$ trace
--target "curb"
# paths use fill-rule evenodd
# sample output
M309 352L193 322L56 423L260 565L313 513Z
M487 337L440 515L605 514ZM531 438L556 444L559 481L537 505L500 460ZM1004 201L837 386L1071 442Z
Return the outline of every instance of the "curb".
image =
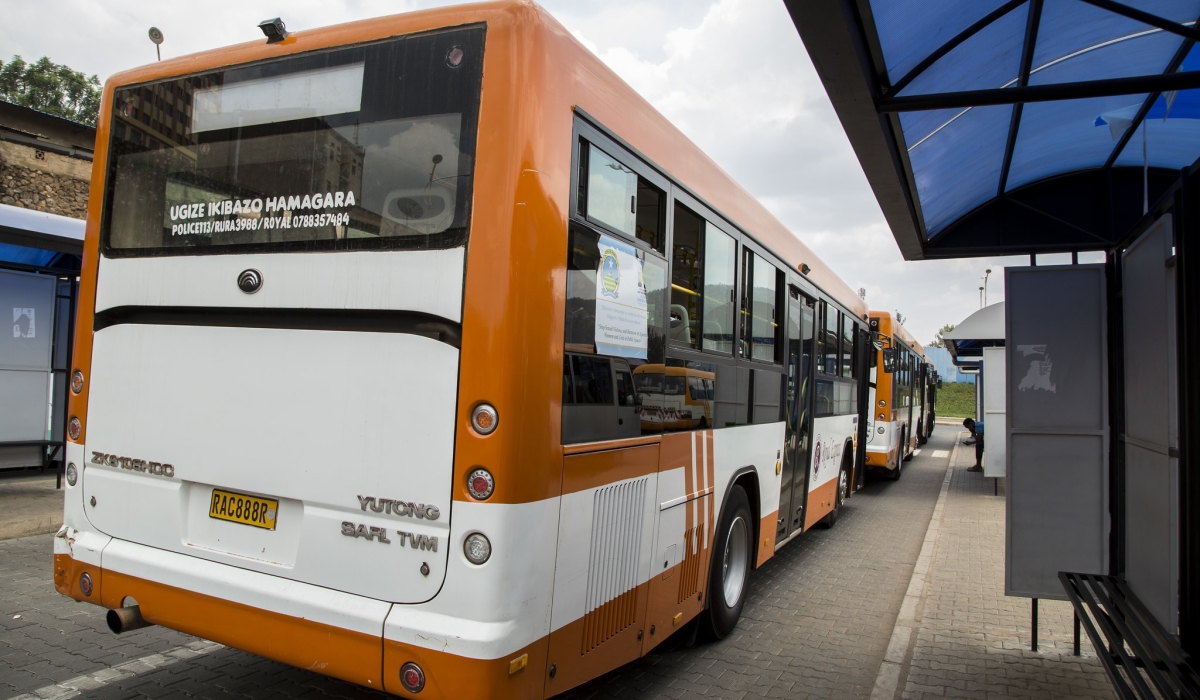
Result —
M60 515L18 521L0 522L0 540L13 539L36 535L56 533L63 523Z
M936 546L949 488L953 474L962 432L955 434L955 443L950 455L946 470L924 539L883 660L880 666L869 700L893 700L901 689L899 685L909 661L909 652L915 632L921 629L917 620L918 608L923 600L925 584Z

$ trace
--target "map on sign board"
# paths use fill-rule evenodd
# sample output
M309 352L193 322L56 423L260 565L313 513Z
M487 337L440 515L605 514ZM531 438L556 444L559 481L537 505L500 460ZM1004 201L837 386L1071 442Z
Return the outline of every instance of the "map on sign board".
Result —
M1021 380L1018 386L1018 391L1037 390L1042 390L1056 393L1056 385L1050 381L1053 364L1045 344L1040 345L1018 345L1017 349L1025 358L1034 355L1041 355L1042 359L1031 359L1027 373Z
M35 338L35 312L34 308L13 307L13 338Z
M648 310L645 287L642 275L642 265L633 246L607 236L600 236L598 245L601 260L596 277L595 341L597 353L646 360L648 334L647 330Z

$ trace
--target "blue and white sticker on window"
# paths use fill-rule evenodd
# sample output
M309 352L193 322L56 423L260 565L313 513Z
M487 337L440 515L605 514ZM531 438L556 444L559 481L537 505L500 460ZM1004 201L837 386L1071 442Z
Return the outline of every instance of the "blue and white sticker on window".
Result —
M648 307L642 265L633 246L608 236L600 236L598 243L600 262L596 275L595 343L597 353L647 360L648 330Z

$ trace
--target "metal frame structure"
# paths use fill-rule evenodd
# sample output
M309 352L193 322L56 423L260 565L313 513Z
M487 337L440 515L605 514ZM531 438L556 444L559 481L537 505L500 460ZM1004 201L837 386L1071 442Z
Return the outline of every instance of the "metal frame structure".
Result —
M41 440L0 442L0 448L21 447L42 447L41 471L45 471L54 461L60 461L65 467L65 446L68 417L66 407L74 334L74 324L78 293L78 280L82 259L83 221L78 222L78 238L55 231L54 221L44 227L38 219L47 216L37 212L32 212L5 207L0 214L0 243L23 248L55 253L43 264L31 264L8 259L5 254L9 249L0 248L0 269L48 275L56 278L53 332L51 347L51 372L54 379L54 411L50 440ZM67 307L68 321L64 334L58 315L64 301ZM63 468L57 472L57 487L61 487ZM64 282L68 292L63 295Z
M1009 0L948 38L890 83L870 0L784 0L904 257L909 260L997 255L1029 255L1033 265L1038 253L1106 251L1109 460L1109 570L1105 576L1064 573L1059 577L1121 697L1200 696L1200 416L1200 366L1188 360L1200 356L1200 208L1200 159L1182 169L1118 166L1121 155L1164 92L1200 89L1200 70L1181 70L1200 37L1200 20L1181 23L1149 13L1117 0L1079 0L1100 10L1181 38L1160 74L1114 77L1030 85L1044 1ZM1126 409L1124 365L1124 327L1122 252L1167 214L1172 216L1174 254L1164 264L1174 268L1178 448L1169 448L1169 457L1178 457L1178 629L1149 614L1122 578L1127 570L1126 533L1131 514L1126 509L1125 433ZM1008 105L1012 106L995 194L968 211L956 211L931 237L924 218L899 115L913 111ZM1042 177L1007 191L1025 104L1138 94L1136 111L1098 166ZM1027 9L1016 79L1003 88L899 94L957 47L1022 7ZM1037 602L1032 607L1035 648Z
M1037 85L1029 84L1043 0L1010 0L942 44L894 84L890 84L869 0L784 0L906 260L992 255L1028 254L1109 249L1143 214L1143 169L1116 165L1116 159L1163 92L1200 88L1200 72L1176 72L1200 35L1200 29L1150 14L1114 0L1083 0L1088 4L1186 38L1163 74ZM917 192L898 114L938 109L979 107L1010 104L1013 109L996 196L930 237L917 202ZM1048 178L1005 192L1023 108L1027 103L1149 93L1133 121L1102 166ZM1029 9L1017 83L1011 87L897 96L940 58L1025 3ZM1150 167L1147 176L1149 202L1158 200L1178 177L1178 171Z

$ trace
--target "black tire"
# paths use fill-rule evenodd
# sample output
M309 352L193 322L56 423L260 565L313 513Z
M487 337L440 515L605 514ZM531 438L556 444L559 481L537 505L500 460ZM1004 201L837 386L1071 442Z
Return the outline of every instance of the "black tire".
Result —
M927 443L927 434L922 421L918 426L917 433L918 441L918 445L923 445Z
M894 481L898 481L902 475L903 462L905 461L904 452L906 440L906 436L907 428L901 431L900 442L898 449L897 460L895 468L889 473L889 478Z
M838 485L836 490L834 506L833 510L821 519L817 524L824 529L830 529L835 525L838 519L842 505L849 492L850 482L850 467L847 453L843 458L838 478Z
M748 591L749 575L752 566L755 540L754 521L746 491L739 485L734 485L731 489L714 535L714 542L708 586L708 608L702 616L701 625L704 635L711 639L722 639L734 629L740 617ZM740 574L740 587L728 576ZM728 598L731 592L736 594L731 604ZM732 584L729 588L737 591L727 590L726 582Z

